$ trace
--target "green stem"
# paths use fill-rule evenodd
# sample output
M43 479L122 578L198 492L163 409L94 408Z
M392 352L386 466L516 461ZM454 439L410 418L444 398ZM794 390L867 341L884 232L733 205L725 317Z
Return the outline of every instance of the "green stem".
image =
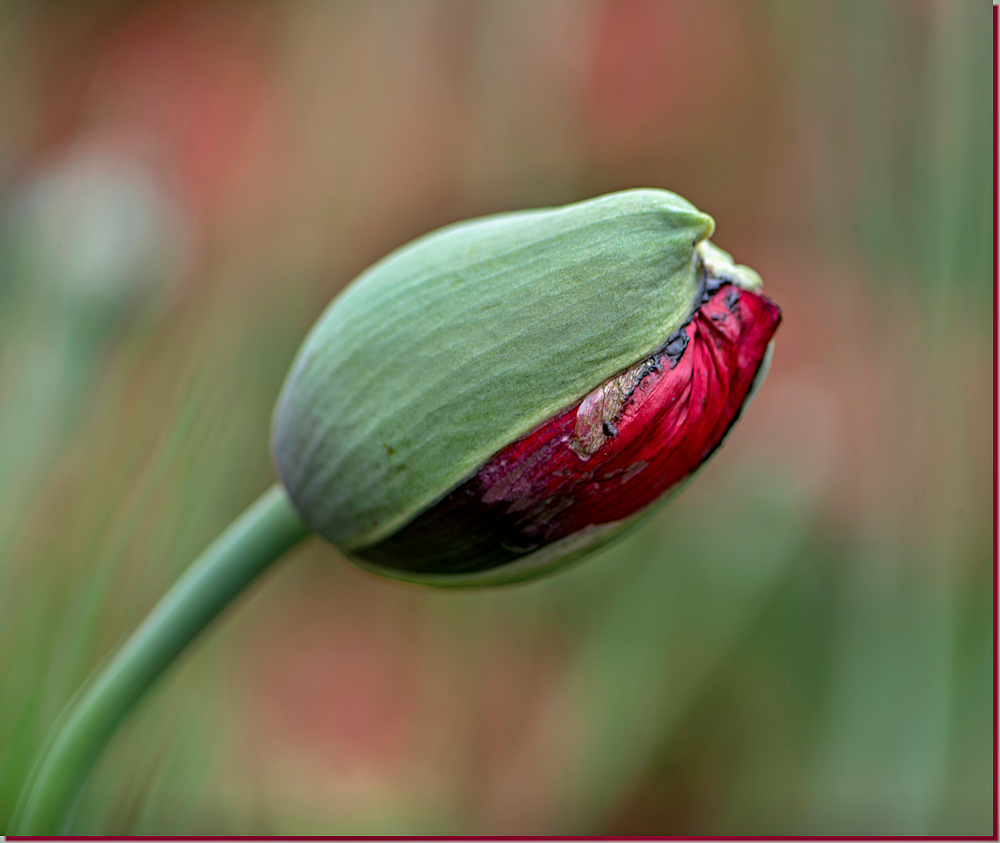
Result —
M101 751L144 693L201 631L275 560L310 533L280 485L276 483L228 527L192 564L114 656L100 667L71 701L53 729L21 797L13 826L19 835L52 835L60 833L76 796Z

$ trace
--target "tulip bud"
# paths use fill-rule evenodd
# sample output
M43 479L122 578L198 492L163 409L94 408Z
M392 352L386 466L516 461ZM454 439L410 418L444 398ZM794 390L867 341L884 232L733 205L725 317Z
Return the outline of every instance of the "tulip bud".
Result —
M780 318L780 310L759 294L760 278L707 241L715 222L676 194L657 190L631 190L556 209L504 214L449 226L401 248L366 271L332 302L307 338L283 387L274 418L273 449L280 477L305 522L365 568L398 578L443 585L496 584L548 573L623 533L696 469L716 449L748 398Z

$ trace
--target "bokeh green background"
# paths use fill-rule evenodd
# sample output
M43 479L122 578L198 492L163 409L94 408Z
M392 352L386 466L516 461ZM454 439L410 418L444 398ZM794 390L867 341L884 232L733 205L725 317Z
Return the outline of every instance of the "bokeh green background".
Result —
M717 456L671 507L622 545L547 581L492 592L440 593L374 580L313 539L283 561L157 685L99 762L71 822L74 833L743 834L990 834L992 819L991 18L985 2L453 1L404 3L4 3L0 12L0 832L46 731L78 683L139 620L202 547L273 480L267 436L272 403L301 338L330 297L367 264L408 239L453 220L506 209L554 205L636 185L672 188L717 218L716 242L759 271L785 316L769 381Z

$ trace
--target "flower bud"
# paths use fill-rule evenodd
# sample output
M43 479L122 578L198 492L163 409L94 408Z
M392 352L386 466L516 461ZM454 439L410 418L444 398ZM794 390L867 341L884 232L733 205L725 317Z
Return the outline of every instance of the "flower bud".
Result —
M305 521L362 566L393 577L443 585L492 584L523 579L553 570L621 534L695 470L719 444L747 400L781 316L777 307L758 294L760 277L708 242L715 222L677 195L659 190L631 190L556 209L503 214L446 227L403 247L367 270L336 298L312 329L294 363L274 413L273 449L280 478Z

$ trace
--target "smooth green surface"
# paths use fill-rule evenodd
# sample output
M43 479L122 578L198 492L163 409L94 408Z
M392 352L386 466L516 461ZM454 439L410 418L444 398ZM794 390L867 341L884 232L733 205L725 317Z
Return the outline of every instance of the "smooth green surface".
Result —
M308 524L334 543L351 551L384 538L455 486L493 454L612 375L657 349L690 313L698 288L695 246L711 234L715 222L681 197L663 190L630 190L556 209L504 214L450 226L401 248L365 272L330 305L307 338L284 387L274 419L274 453L283 482Z
M75 796L104 746L144 693L201 631L276 559L310 533L298 517L281 485L274 485L204 551L123 646L75 696L60 719L26 787L13 825L20 835L48 835L60 833Z

